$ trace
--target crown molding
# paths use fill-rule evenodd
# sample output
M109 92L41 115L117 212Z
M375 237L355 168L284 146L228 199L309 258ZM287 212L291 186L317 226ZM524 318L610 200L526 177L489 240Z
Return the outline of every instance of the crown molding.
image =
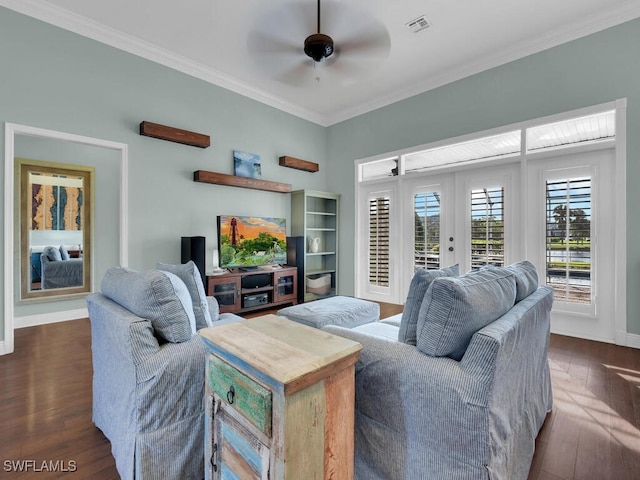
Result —
M280 97L268 93L212 68L173 53L150 43L108 27L67 10L52 5L42 0L0 0L0 5L15 11L130 53L181 72L324 127L336 124L453 82L597 32L633 19L640 17L640 4L627 5L608 11L606 15L599 15L568 26L564 25L560 31L552 32L540 38L518 44L478 61L448 70L390 94L377 97L375 101L362 103L335 113L326 115L303 108Z
M60 8L40 0L0 0L0 5L17 12L121 50L173 69L244 96L298 117L323 126L327 126L325 116L300 107L279 97L270 94L247 84L235 78L209 67L135 37L111 28L65 9Z
M618 9L609 11L606 16L596 16L575 24L563 26L562 30L550 33L541 38L519 43L476 62L471 63L444 71L440 74L425 79L406 88L398 90L391 94L378 97L372 102L368 102L341 111L327 117L326 121L328 126L337 124L355 117L412 97L465 78L500 66L595 33L640 17L640 2L633 5L627 5Z

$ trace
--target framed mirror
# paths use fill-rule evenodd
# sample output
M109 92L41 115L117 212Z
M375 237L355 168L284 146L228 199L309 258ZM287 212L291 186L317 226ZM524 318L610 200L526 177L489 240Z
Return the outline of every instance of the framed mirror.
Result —
M15 159L20 211L20 300L39 299L62 295L67 298L91 292L93 214L94 168L25 159Z

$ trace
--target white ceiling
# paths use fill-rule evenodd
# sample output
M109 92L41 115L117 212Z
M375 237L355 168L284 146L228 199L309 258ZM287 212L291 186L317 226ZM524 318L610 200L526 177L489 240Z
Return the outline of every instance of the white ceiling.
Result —
M0 0L1 5L174 68L324 126L338 122L456 80L640 16L640 0L415 0L393 1L373 0L322 0L322 32L333 37L337 51L329 61L314 67L303 51L304 38L316 31L316 0L48 0ZM432 26L415 34L405 25L423 14ZM361 47L373 32L382 34L373 48L356 51L353 47Z

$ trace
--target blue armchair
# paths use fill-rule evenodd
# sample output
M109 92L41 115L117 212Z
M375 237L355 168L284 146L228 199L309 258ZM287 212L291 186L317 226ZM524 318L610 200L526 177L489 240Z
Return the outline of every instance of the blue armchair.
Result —
M157 270L135 272L121 268L111 268L102 281L102 293L89 294L87 301L91 326L93 367L93 422L110 440L118 471L122 479L201 480L204 476L204 411L203 402L206 350L195 329L243 319L231 314L218 315L217 304L213 297L204 297L204 289L188 290L186 284L174 273ZM189 276L198 269L191 263L184 266L175 266L174 271L181 270ZM198 316L194 313L193 304L197 304Z

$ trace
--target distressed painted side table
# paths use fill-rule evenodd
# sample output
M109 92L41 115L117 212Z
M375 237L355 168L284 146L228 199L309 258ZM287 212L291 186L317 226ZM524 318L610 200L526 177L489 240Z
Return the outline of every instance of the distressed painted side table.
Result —
M205 479L210 480L229 478L281 480L320 479L348 480L353 478L354 450L354 365L362 348L359 343L273 315L267 315L240 322L204 329L199 332L208 348L205 399L206 412L205 431Z

